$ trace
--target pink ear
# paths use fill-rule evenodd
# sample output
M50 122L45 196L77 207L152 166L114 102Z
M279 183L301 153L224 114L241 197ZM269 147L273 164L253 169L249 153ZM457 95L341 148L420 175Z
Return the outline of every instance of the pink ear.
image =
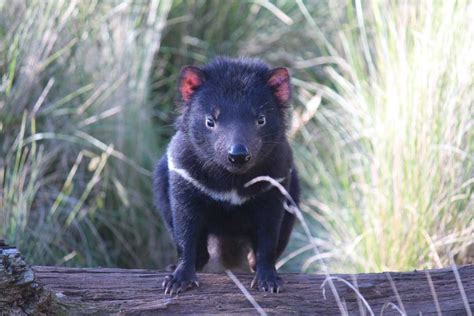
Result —
M274 94L275 96L281 104L285 104L289 101L291 93L290 80L289 73L286 68L279 67L271 70L269 80L268 78L267 84L274 89Z
M182 98L186 103L190 101L192 95L195 91L204 81L204 75L200 69L196 67L190 66L185 66L181 71L179 82L179 90L181 94Z

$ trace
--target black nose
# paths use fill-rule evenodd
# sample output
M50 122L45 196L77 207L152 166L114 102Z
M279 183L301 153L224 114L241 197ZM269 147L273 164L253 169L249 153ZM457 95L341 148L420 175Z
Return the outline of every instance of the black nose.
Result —
M230 147L228 153L228 159L231 163L238 164L242 164L247 162L251 159L251 155L248 149L245 145L239 144L235 144Z

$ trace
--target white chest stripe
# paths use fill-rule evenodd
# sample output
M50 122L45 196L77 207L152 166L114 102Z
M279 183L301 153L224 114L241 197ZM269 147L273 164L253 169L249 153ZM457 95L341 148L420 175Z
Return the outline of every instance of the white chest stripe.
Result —
M182 168L177 168L170 154L168 152L168 170L175 172L183 178L195 186L199 190L213 199L219 201L224 201L229 203L233 205L241 205L252 198L254 196L243 196L238 193L236 189L232 189L231 191L217 191L209 188L204 185L190 175L188 171ZM261 193L269 190L272 186L270 185L260 192ZM277 181L281 182L286 178L278 178Z

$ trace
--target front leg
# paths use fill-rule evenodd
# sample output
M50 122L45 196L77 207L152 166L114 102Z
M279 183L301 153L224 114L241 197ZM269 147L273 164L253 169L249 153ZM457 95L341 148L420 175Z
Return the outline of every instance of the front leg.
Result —
M173 223L174 231L173 236L178 248L179 258L179 262L173 274L168 275L163 282L163 288L166 294L176 294L184 291L194 286L199 286L196 274L196 262L199 233L201 232L203 225L199 210L194 206L199 204L194 201L192 191L185 195L186 191L181 187L181 191L174 195L171 200L173 216Z
M255 211L255 236L253 242L256 255L256 273L250 287L263 291L269 291L273 293L279 293L282 288L282 280L278 275L275 266L277 258L277 246L279 238L279 234L282 221L285 210L283 209L282 202L279 198L273 196L260 205Z

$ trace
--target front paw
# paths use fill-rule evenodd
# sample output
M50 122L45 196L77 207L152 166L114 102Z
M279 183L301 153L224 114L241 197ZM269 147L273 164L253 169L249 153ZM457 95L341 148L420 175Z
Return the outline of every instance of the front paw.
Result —
M283 287L283 283L282 278L278 276L277 272L275 270L259 271L257 267L257 271L254 278L251 283L251 288L256 288L261 291L268 291L272 293L277 293L281 292Z
M176 269L173 274L170 274L166 276L162 284L162 288L164 289L164 293L172 295L177 294L191 288L195 286L199 288L199 283L197 279L196 275L194 271L190 271L181 265L179 265Z

